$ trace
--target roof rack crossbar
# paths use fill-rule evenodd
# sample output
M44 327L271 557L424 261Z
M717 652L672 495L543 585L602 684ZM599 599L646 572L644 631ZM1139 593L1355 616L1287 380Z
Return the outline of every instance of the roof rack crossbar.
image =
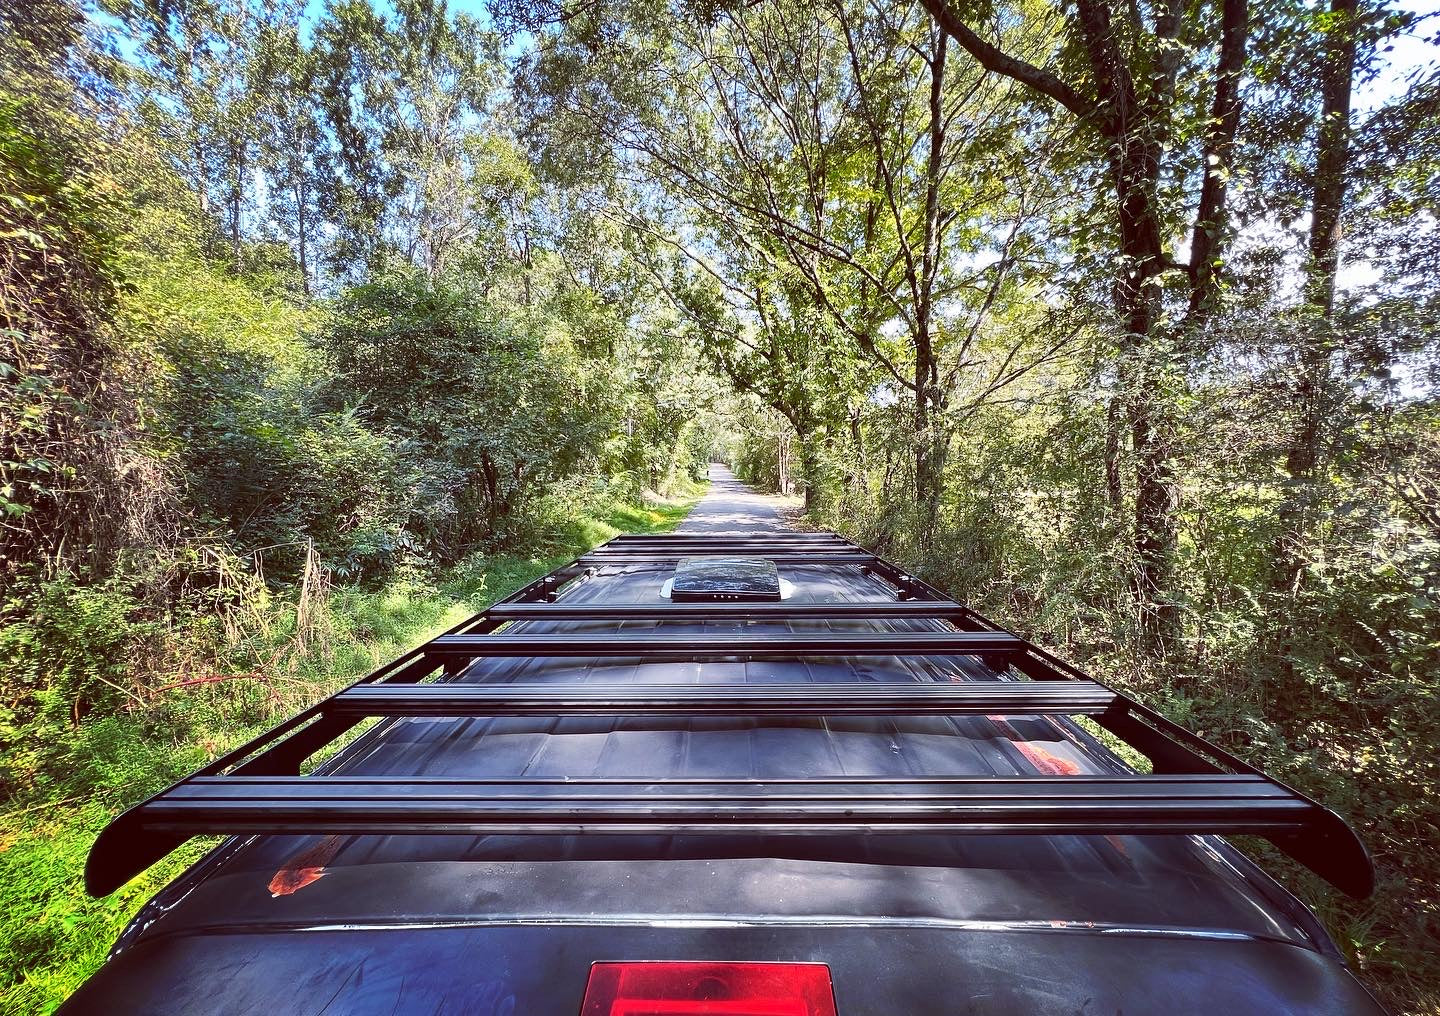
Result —
M877 559L867 553L822 550L788 550L769 552L744 550L722 556L737 556L760 557L773 561L777 564L805 565L871 564ZM706 555L697 554L694 549L678 547L668 551L657 549L620 550L593 552L581 556L577 561L582 564L601 564L614 563L635 564L672 562L685 557Z
M778 555L783 556L827 554L846 554L860 556L868 556L862 548L847 544L798 544L750 541L743 543L691 543L687 542L644 544L606 545L586 553L584 557L611 555L666 555L677 554L708 556L740 556L749 557Z
M597 686L589 684L484 684L367 685L348 689L329 701L325 712L366 716L666 715L984 715L1095 714L1113 706L1117 694L1093 682L1029 682L1007 681L952 683L916 681L908 683L762 684L711 685L691 684Z
M942 618L965 615L968 609L951 600L882 601L829 603L761 602L666 603L651 604L561 603L498 603L485 612L492 619L515 620L666 620L751 619L769 621L808 619Z
M740 537L723 537L692 535L681 535L646 537L618 537L599 546L603 547L694 546L724 546L745 547L757 545L805 548L812 547L858 547L853 542L837 537L818 537L801 539L777 534L765 534Z
M473 635L448 635L434 639L425 649L432 656L497 657L643 657L655 659L686 659L699 656L764 655L777 657L881 655L930 656L1011 654L1023 651L1027 645L1014 634L976 632L852 633L847 632L805 633L777 632L746 634L570 634L564 633Z
M440 834L501 835L613 833L658 835L1017 834L1254 834L1270 837L1283 847L1289 837L1333 835L1329 813L1261 776L1197 777L1043 777L870 780L684 781L492 780L318 777L308 778L195 778L135 809L103 831L86 869L91 892L109 892L189 836L221 834Z
M611 544L616 543L690 542L706 542L719 543L756 541L798 543L852 543L847 539L836 534L775 531L756 531L742 534L697 533L629 534L619 535L606 542Z

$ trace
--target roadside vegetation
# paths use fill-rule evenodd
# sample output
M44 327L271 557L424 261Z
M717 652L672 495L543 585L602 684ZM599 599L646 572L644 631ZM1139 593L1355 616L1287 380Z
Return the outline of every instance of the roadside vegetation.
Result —
M1204 0L1190 5L1037 0L706 4L403 0L38 0L0 5L0 754L1 975L10 1012L44 1011L96 963L117 925L193 851L101 902L82 899L75 874L92 832L117 808L611 531L667 526L714 456L755 482L802 496L812 524L846 532L1337 809L1375 852L1380 886L1370 901L1342 900L1301 871L1285 875L1321 912L1362 977L1399 1014L1440 1012L1440 229L1440 76L1433 19L1386 0Z
M64 1000L102 961L129 918L151 895L209 849L213 839L187 845L112 896L92 900L83 889L83 862L96 835L114 815L296 712L616 534L667 532L687 514L699 485L688 485L672 500L650 498L641 505L566 500L530 553L472 557L429 577L396 577L373 588L341 587L293 590L250 608L228 633L219 633L200 618L174 619L163 625L134 621L136 603L122 595L56 590L34 637L35 666L60 675L112 673L129 700L110 714L78 725L37 723L11 736L3 770L12 793L0 818L0 977L7 1013L45 1012ZM23 658L12 625L3 644L9 661Z
M689 358L642 302L626 302L625 266L582 238L585 225L544 212L548 234L517 255L514 242L541 217L525 160L502 151L519 206L466 244L463 265L417 264L385 247L354 280L331 275L324 297L284 245L250 222L235 234L169 158L175 106L126 105L136 69L103 55L82 13L61 3L0 10L0 347L0 998L5 1014L50 1012L95 969L137 907L209 846L194 843L104 900L85 896L82 865L93 838L113 814L618 532L661 532L677 524L700 491L709 454L708 389L689 380Z

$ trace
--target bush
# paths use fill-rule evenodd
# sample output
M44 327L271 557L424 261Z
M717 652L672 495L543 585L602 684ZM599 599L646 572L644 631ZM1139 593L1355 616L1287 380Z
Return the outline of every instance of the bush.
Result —
M17 587L0 618L0 695L9 703L6 736L33 719L49 726L75 725L92 712L111 713L135 696L133 682L145 659L152 654L163 625L145 617L146 609L117 579L86 586L67 576L29 587Z
M392 434L416 475L408 491L403 523L421 548L441 562L452 563L470 553L517 545L526 535L522 520L545 485L572 475L593 460L611 425L600 392L576 357L531 333L526 323L501 314L461 282L429 279L408 267L346 292L321 337L333 371L327 398L332 411L346 410L378 432Z

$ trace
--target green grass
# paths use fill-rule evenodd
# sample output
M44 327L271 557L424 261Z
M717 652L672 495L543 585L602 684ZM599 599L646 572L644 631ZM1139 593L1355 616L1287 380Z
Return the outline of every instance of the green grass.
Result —
M456 624L591 547L621 533L652 533L672 530L692 508L694 497L634 506L606 504L557 520L533 552L468 559L438 577L397 579L378 590L338 587L329 593L325 635L305 654L277 652L277 646L250 646L230 663L238 675L252 668L259 674L169 692L145 709L87 721L63 733L35 731L16 754L26 760L22 768L6 761L14 784L0 820L0 1013L11 1016L50 1012L99 967L120 932L146 900L206 852L214 841L193 841L110 896L97 900L85 895L82 878L85 857L96 835L118 811L144 798L297 710ZM294 631L281 621L270 632L280 650Z

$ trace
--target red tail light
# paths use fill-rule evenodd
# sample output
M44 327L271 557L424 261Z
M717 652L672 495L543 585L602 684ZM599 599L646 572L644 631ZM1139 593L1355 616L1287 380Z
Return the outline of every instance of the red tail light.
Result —
M580 1016L691 1016L705 1014L732 1016L837 1016L828 965L815 963L626 962L593 964Z

